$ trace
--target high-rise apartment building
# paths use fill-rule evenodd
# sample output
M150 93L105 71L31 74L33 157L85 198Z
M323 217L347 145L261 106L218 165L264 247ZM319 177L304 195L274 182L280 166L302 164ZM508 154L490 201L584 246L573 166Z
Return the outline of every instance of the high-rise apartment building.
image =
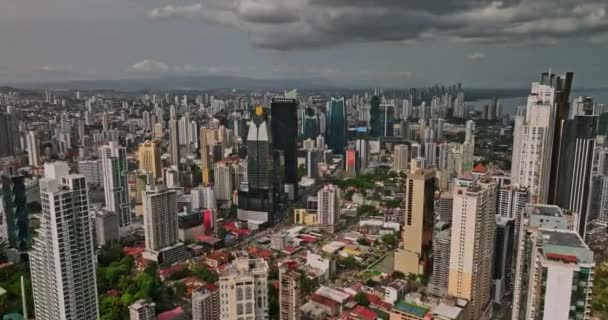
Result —
M357 154L357 172L361 172L366 169L367 169L368 165L369 150L368 139L369 141L368 133L368 129L365 127L359 127L356 131L356 136L355 147Z
M496 230L494 251L493 268L494 294L494 301L501 304L506 292L509 292L513 267L513 262L517 256L513 254L515 245L514 236L514 218L506 218L496 214Z
M529 189L531 203L546 203L549 195L549 185L553 148L559 148L553 143L556 113L554 105L555 101L555 89L548 85L535 82L532 86L532 92L528 97L526 110L520 110L515 120L514 135L514 141L511 174L512 183Z
M330 101L327 102L327 121L325 133L328 148L332 150L334 154L343 154L346 143L346 119L345 100L343 97L337 98L332 97Z
M459 180L454 188L454 198L453 207L448 294L455 297L469 300L469 320L490 319L492 312L492 271L494 250L495 232L496 197L496 182L489 180Z
M279 266L279 320L297 320L301 319L300 314L301 296L300 280L302 275L296 270L297 264L295 261L287 261Z
M314 109L310 108L306 108L304 112L303 123L303 140L310 139L315 139L320 133L319 123L319 119L316 114Z
M36 167L40 166L40 151L39 142L36 131L29 131L26 135L26 142L28 154L28 162L30 166Z
M475 137L474 135L475 125L474 121L470 120L466 122L465 140L461 146L462 162L462 172L469 172L473 169L474 161L474 157Z
M257 106L255 115L250 124L247 140L247 147L248 181L250 190L269 190L272 185L272 181L271 177L273 165L272 156L272 145L273 141L270 129L264 115L263 109Z
M192 293L192 320L216 320L220 319L220 289L217 285L211 284L207 284L206 286Z
M370 102L369 117L370 135L372 137L379 137L384 135L383 124L381 118L381 112L380 108L381 100L377 95L371 96Z
M201 163L202 181L205 185L209 184L210 180L210 168L209 147L207 135L208 128L204 127L200 127L199 139L200 143L199 144L199 148L201 156Z
M81 175L69 174L69 167L64 161L44 164L45 177L40 180L40 190L42 209L39 228L30 251L30 260L35 311L37 318L48 320L95 320L99 318L94 254L91 221L88 210L88 193L85 178Z
M139 169L151 173L155 179L162 178L162 174L161 153L158 143L151 141L147 141L139 145L138 151Z
M409 162L410 158L409 151L409 147L406 145L397 145L394 147L393 158L393 170L400 172L409 172Z
M139 299L129 306L129 320L156 320L156 316L155 311L156 304L154 302L148 301L144 299Z
M550 171L549 176L549 181L547 189L547 201L551 204L558 204L558 187L562 184L561 180L564 174L560 170L561 168L560 163L564 154L565 150L562 150L562 141L565 130L566 121L570 112L570 95L574 74L568 71L565 75L557 75L549 72L547 73L542 73L541 78L540 85L548 86L553 89L553 110L554 112L552 129L553 138L550 140L553 145L551 156L551 161L548 167Z
M95 186L100 186L103 182L103 176L102 161L98 159L96 160L83 160L79 161L78 165L78 169L79 173L85 176L87 184Z
M171 164L179 168L180 164L180 145L179 134L178 121L174 116L169 121L169 145Z
M329 184L319 190L317 194L318 204L317 214L318 216L317 220L319 224L319 228L333 234L338 226L341 207L341 201L340 190L337 186Z
M216 199L222 201L231 201L234 188L233 180L234 174L234 168L232 162L228 161L220 161L215 164L214 171L214 186L216 195Z
M581 237L585 238L587 223L587 214L591 183L591 178L595 144L597 134L598 116L592 114L592 108L587 108L587 113L575 114L572 119L566 120L564 127L564 132L561 138L559 169L560 178L556 189L557 195L554 203L562 207L577 213L578 219L578 231Z
M185 251L183 244L179 242L178 227L178 217L177 196L175 191L169 190L161 186L148 185L143 197L144 217L145 247L144 258L158 262L167 264L177 261L182 258Z
M7 156L11 156L17 154L19 148L18 144L19 140L18 121L14 114L4 113L0 113L0 157Z
M562 142L569 111L568 102L573 75L571 72L561 77L550 73L542 73L541 81L532 83L531 93L528 97L527 106L519 109L515 120L513 153L511 173L512 183L529 189L531 203L558 203L558 190L561 183L560 164L561 158L565 156Z
M268 286L268 274L269 268L267 262L262 259L253 259L238 257L220 276L219 282L220 292L220 319L224 320L243 319L248 319L265 320L269 319Z
M451 233L450 223L439 220L439 222L435 224L432 243L433 263L433 270L428 285L428 292L434 296L445 297L447 294L449 282L450 251Z
M592 252L577 232L571 230L571 222L557 206L531 206L527 218L522 223L522 231L518 242L519 247L513 297L512 319L541 319L545 320L578 319L590 319L591 299L595 265Z
M9 176L0 174L0 243L4 243L7 247L12 248L20 252L26 251L30 245L30 232L29 211L27 205L27 192L25 182L25 177L21 175Z
M273 98L271 104L271 121L272 141L274 149L283 151L284 160L284 178L285 190L291 200L295 198L297 191L297 144L298 128L297 99Z
M432 246L432 239L434 219L434 214L435 170L423 170L421 169L409 172L406 180L405 199L404 224L402 235L403 243L395 255L395 269L406 274L429 275L431 263L430 258L430 253Z
M100 147L99 150L103 175L103 181L105 197L105 206L108 210L118 214L120 227L125 227L131 223L131 206L128 194L128 172L126 148L122 147L115 142L110 141L108 145Z

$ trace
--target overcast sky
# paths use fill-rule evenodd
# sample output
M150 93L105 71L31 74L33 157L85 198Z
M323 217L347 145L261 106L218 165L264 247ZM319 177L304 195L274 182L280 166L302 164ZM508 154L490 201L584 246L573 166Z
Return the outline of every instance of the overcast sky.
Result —
M319 77L343 84L404 87L460 81L469 86L486 87L525 87L543 71L552 68L555 72L575 71L575 86L608 86L608 0L512 0L496 1L462 0L20 0L0 0L0 82L39 81L81 79L110 79L164 75L182 75L216 74L271 78Z

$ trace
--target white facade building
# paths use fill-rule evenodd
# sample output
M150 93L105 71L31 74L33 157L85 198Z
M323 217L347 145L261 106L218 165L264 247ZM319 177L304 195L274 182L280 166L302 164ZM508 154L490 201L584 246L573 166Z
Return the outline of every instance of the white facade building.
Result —
M92 229L88 208L88 193L85 178L81 175L69 174L68 164L64 162L45 163L45 176L40 181L42 211L40 221L40 227L37 231L30 254L30 261L35 312L38 319L51 320L97 320L99 317Z
M340 191L338 187L334 185L326 185L320 190L319 190L317 195L318 201L318 209L317 213L318 217L317 221L318 221L320 228L328 232L334 233L339 222L339 217L341 206L341 202Z
M131 223L131 206L128 194L128 171L126 149L114 142L109 142L108 145L100 147L99 151L101 159L101 165L103 172L103 181L105 196L105 206L108 210L118 214L120 227L125 227Z
M268 272L269 268L267 262L261 259L237 258L220 277L219 281L220 289L220 312L222 320L242 320L251 319L262 320L269 319L268 288Z

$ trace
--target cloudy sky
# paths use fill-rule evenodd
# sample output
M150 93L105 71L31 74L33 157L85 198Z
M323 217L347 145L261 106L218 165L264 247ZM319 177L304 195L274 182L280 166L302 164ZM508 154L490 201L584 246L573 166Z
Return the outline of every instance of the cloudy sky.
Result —
M321 78L347 85L373 85L402 87L460 81L469 86L486 87L524 87L542 71L551 68L556 72L574 71L576 86L608 86L608 0L510 0L498 1L476 0L51 0L0 0L0 82L39 81L81 79L111 79L165 75L221 74L266 78Z

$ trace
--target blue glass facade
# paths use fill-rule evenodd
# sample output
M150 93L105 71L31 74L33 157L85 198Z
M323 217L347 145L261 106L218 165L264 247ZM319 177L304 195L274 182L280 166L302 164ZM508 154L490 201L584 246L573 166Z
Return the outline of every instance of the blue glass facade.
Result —
M346 123L345 100L342 96L342 98L332 98L327 105L327 117L326 140L328 147L333 150L333 154L343 154L344 152L346 141Z

